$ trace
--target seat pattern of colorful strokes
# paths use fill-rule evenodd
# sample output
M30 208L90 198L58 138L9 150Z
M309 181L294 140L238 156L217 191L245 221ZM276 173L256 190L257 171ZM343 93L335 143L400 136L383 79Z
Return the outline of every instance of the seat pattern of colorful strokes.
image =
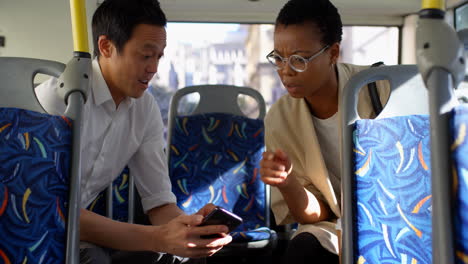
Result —
M373 120L357 120L354 135L355 177L356 182L355 203L357 218L354 222L357 230L355 240L357 244L355 259L356 263L394 263L402 264L419 263L432 263L431 216L431 210L430 145L430 126L428 116L416 115Z
M259 164L264 147L264 129L263 120L248 118L229 114L217 113L176 117L171 139L169 170L173 190L178 200L179 207L189 214L195 213L207 203L212 203L233 212L243 218L244 222L232 235L235 242L243 242L264 240L270 238L270 231L265 226L265 187L259 176Z
M468 105L460 105L453 110L452 115L451 128L453 137L451 147L454 164L455 182L457 187L456 198L455 222L456 260L457 263L468 263L468 139L467 135L468 117Z
M112 188L113 194L113 202L112 204L113 208L112 212L113 216L112 219L123 222L127 222L128 220L129 181L130 170L126 166L119 176L113 182ZM88 207L87 209L93 212L107 217L106 206L106 190L102 191Z
M0 108L0 263L65 263L66 235L66 223L68 208L70 161L71 153L71 121L65 117L48 115L14 108Z

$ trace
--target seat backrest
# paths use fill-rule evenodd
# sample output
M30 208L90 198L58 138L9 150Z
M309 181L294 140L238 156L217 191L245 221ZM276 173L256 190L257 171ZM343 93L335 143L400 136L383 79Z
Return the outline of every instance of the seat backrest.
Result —
M186 87L177 91L172 98L171 103L169 116L176 116L179 103L184 96L193 93L198 93L200 97L200 100L195 109L189 114L193 115L205 113L227 113L240 116L245 116L238 102L239 95L247 95L252 97L258 102L259 115L258 119L263 119L266 113L266 108L264 100L260 93L256 90L248 87L243 87L228 85L200 85L198 86L194 86Z
M430 128L428 114L427 92L415 65L399 65L397 66L384 66L363 71L351 78L345 88L342 99L343 119L342 165L343 217L343 263L383 263L390 259L400 263L412 262L423 263L431 263L431 234L431 212L430 143ZM391 88L390 98L380 115L375 119L360 119L357 113L357 100L360 88L375 80L388 80Z
M455 254L456 263L464 263L468 256L468 210L466 210L468 207L468 139L467 135L468 119L468 105L464 104L453 109L450 125L451 135L451 143L450 148L452 152L453 171L455 181L454 185L456 189L454 203L455 201L455 209L453 223L454 228ZM453 196L450 192L444 195L448 200L448 198Z
M458 103L456 92L457 77L465 75L465 83L467 79L466 64L458 55L451 57L444 50L438 51L444 47L436 45L432 54L437 54L432 64L426 64L433 66L431 72L427 74L427 81L430 98L431 120L431 140L433 164L432 178L433 182L433 197L434 249L434 262L443 263L466 263L468 256L468 217L467 213L468 195L466 191L468 170L468 151L466 135L466 128L468 124L468 105ZM461 42L460 51L464 45L465 58L467 58L468 44L468 28L457 33ZM461 66L457 69L453 68L448 71L436 64L441 62L440 56L445 56L442 60ZM425 62L426 54L422 54L420 62ZM437 44L439 39L427 40ZM445 43L454 45L453 40ZM458 51L453 48L453 52Z
M43 73L58 77L65 67L62 63L41 60L21 58L0 58L0 143L1 147L0 158L0 256L4 263L66 263L67 234L70 197L72 132L72 120L64 116L52 116L45 113L36 98L33 88L33 80L36 73Z
M131 176L129 167L125 167L118 177L112 182L110 186L100 193L88 207L87 209L93 212L121 222L126 222L133 223L134 217L135 189L133 179ZM136 201L140 202L139 196Z
M174 192L178 199L178 205L187 213L194 213L207 203L213 203L234 212L244 219L244 223L236 230L241 231L253 229L263 226L269 226L269 189L261 181L259 175L259 163L264 147L264 135L263 118L265 111L265 106L262 96L256 91L250 88L218 85L190 87L179 90L174 96L171 103L168 134L168 150L169 170ZM260 113L260 119L252 119L245 116L237 104L238 94L245 94L252 95L258 102ZM195 110L191 114L180 116L176 113L181 96L198 91L200 95L200 102Z
M172 129L168 129L174 127L174 117L182 115L194 115L206 113L223 113L240 116L245 116L238 102L239 95L247 95L255 99L258 105L259 114L258 119L263 119L266 114L266 105L262 95L254 89L247 87L243 87L228 85L200 85L196 86L191 86L180 89L172 96L169 110L167 139L170 147L170 141L172 138ZM183 99L193 94L199 95L199 100L194 109L188 113L179 113L179 108Z

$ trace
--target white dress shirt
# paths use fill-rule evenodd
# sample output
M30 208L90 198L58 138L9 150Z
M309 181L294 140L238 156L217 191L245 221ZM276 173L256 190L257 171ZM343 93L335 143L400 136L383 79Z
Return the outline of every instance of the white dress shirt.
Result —
M137 188L142 199L142 204L145 212L155 207L170 203L175 203L176 199L171 190L171 185L168 173L166 156L164 152L165 142L163 135L163 125L160 110L152 95L146 92L138 99L126 98L116 107L100 69L99 62L95 59L92 63L92 75L87 100L83 109L83 119L81 129L81 207L86 208L120 173L127 164L130 169L130 174L134 177ZM57 95L57 79L53 78L36 87L37 97L47 112L58 115L62 115L66 107L64 103Z

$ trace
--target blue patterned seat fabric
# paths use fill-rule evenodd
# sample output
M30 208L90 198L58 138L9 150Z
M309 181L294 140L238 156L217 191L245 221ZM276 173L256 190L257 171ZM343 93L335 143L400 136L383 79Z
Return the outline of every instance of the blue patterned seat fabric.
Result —
M70 157L71 153L71 121L65 117L48 115L15 108L0 108L0 238L0 263L65 263L66 233L66 222L68 209Z
M430 126L428 116L417 115L373 120L357 120L354 135L355 177L356 182L355 203L357 212L356 227L357 252L354 254L356 263L432 263L431 216L430 142Z
M128 220L129 181L130 170L126 166L119 176L113 182L113 189L112 187L113 195L113 204L112 202L113 210L113 215L112 219L123 222L127 222ZM87 209L98 214L102 215L107 217L106 210L106 189L99 194L93 202L89 205Z
M233 212L243 218L244 223L232 233L234 242L245 242L269 239L270 235L269 229L265 227L265 186L260 179L259 170L259 164L264 147L264 128L262 120L221 113L211 113L191 116L180 116L175 118L170 149L169 173L171 178L173 191L178 200L178 206L189 214L195 213L207 203L212 203Z
M454 164L455 182L457 190L456 195L456 200L455 221L454 226L455 228L456 263L467 263L468 257L468 139L467 135L468 117L468 105L462 105L455 108L452 113L451 129L453 137L451 147Z

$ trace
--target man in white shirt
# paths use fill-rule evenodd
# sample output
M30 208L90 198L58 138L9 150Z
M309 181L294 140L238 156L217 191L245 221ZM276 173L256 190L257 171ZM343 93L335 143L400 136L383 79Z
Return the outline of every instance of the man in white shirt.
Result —
M212 255L232 240L225 225L198 227L203 217L215 207L208 204L196 215L186 215L176 206L176 199L171 189L164 149L163 125L159 108L152 96L144 91L148 88L148 83L157 71L158 64L166 45L166 18L157 0L106 0L95 12L92 23L94 51L95 59L92 64L91 86L83 112L81 157L82 165L80 232L80 240L103 247L126 251L141 251L164 252L183 257L198 258ZM153 225L147 226L117 222L84 209L115 179L127 163L134 178L141 197L143 207ZM45 109L51 114L62 114L66 107L56 94L57 80L51 79L37 88L37 95ZM99 247L89 247L80 251L81 263L111 263L110 257ZM201 235L221 233L223 238L201 239Z

